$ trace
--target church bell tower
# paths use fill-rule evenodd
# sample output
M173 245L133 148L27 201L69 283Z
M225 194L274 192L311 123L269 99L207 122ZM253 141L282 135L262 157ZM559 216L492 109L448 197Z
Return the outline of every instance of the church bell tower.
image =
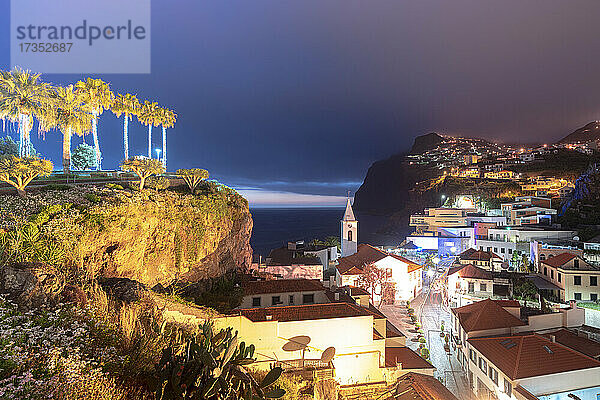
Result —
M340 221L341 225L341 256L344 257L357 253L358 226L358 222L354 215L350 199L348 198L344 215L342 220Z

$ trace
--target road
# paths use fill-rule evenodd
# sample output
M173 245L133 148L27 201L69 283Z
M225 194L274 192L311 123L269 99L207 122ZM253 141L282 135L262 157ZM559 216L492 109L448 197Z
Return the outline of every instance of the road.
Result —
M437 272L431 277L430 284L423 287L422 293L410 303L422 325L430 352L430 361L436 368L435 376L440 378L447 388L460 400L472 400L476 398L469 388L466 378L461 372L461 367L456 358L455 351L451 349L451 355L447 354L444 349L444 339L440 337L440 325L444 321L445 333L449 331L451 321L449 308L445 305L440 296L436 296L435 288L443 284L443 275ZM410 324L403 307L397 306L383 306L381 310L393 324L397 326L407 337L407 346L414 350L418 350L419 342L411 340L416 338L416 333L412 332L415 327ZM437 266L447 268L451 265L452 260L444 260Z

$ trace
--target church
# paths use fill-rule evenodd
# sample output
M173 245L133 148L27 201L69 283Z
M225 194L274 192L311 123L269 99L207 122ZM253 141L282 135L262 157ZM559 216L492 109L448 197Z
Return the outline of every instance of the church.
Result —
M354 214L350 198L348 198L345 211L341 222L341 256L336 263L335 280L334 285L338 287L347 286L359 286L365 267L372 266L382 269L387 272L388 280L385 292L392 298L385 299L390 302L411 300L422 291L422 266L403 257L389 253L368 244L358 244L358 221ZM381 300L383 290L379 287L372 295L372 301L377 302Z

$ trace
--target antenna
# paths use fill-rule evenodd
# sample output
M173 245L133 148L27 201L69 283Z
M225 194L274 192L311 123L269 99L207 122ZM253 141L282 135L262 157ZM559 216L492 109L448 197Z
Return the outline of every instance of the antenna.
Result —
M335 355L336 349L335 351L335 347L331 346L324 350L321 356L321 362L327 364L330 362L331 362Z
M297 351L301 351L301 367L304 368L304 364L305 354L306 349L311 340L310 336L300 335L301 336L296 336L289 339L287 343L282 346L282 350L290 352Z

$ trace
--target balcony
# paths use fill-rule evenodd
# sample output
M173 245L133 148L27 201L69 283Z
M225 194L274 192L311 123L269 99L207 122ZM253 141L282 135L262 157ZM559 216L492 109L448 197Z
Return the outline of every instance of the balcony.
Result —
M325 363L318 359L297 359L291 360L279 361L275 363L275 367L281 367L286 372L296 374L307 380L326 379L335 377L335 370L333 362Z

